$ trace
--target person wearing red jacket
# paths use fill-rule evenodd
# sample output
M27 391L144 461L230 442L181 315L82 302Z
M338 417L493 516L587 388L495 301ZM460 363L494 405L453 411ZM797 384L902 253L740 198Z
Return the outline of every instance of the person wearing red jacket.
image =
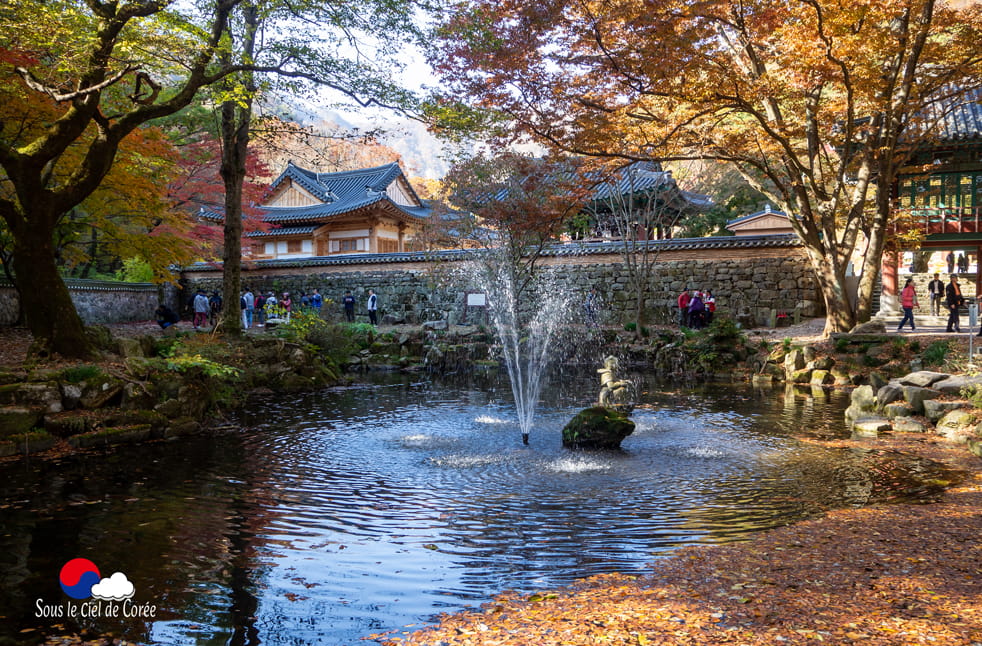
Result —
M901 293L901 305L904 312L904 316L897 329L898 333L902 329L905 323L910 321L911 331L915 331L915 325L914 321L913 308L918 307L916 292L912 279L908 278L904 287Z
M688 313L690 298L689 288L685 288L678 297L677 301L679 309L679 321L680 327L689 327L689 317Z

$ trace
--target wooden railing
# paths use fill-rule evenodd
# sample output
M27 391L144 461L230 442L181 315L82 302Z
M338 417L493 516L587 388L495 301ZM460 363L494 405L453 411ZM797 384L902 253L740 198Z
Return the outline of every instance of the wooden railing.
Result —
M976 207L958 208L936 207L934 208L921 208L907 209L914 221L916 227L922 230L925 235L961 233L977 233L982 232L982 208Z

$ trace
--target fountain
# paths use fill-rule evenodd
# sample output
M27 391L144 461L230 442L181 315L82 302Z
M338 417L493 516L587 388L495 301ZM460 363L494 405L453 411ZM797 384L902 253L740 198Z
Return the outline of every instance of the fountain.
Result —
M551 357L552 347L562 323L569 320L571 300L567 289L559 284L553 272L547 268L538 268L534 272L516 263L508 262L505 251L497 249L485 249L471 265L470 274L487 296L490 319L501 345L517 410L517 415L524 445L528 445L536 407Z

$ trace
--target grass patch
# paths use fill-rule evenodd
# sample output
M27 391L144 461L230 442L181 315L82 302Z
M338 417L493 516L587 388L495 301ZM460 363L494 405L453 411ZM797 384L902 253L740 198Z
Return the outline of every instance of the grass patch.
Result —
M62 375L63 379L69 383L76 384L103 375L103 371L99 366L91 365L80 365L67 368L63 371Z

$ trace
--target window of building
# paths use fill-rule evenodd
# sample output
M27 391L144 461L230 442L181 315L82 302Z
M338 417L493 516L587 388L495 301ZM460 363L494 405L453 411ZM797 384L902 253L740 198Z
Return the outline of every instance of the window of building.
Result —
M398 241L390 239L382 238L377 239L378 245L378 251L381 253L393 253L398 252Z
M340 239L339 242L339 251L343 252L350 251L356 251L358 239Z
M287 253L302 253L302 241L298 240L288 240L287 243Z

